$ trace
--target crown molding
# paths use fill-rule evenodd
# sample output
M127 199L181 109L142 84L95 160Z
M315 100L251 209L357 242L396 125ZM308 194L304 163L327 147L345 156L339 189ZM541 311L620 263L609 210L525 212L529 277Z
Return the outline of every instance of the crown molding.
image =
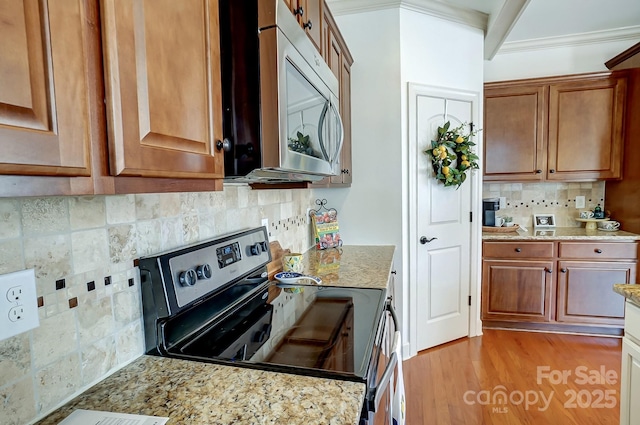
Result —
M565 36L549 37L503 43L497 54L504 54L536 50L540 50L564 47L568 47L610 42L631 40L640 41L640 26L630 26L616 29L590 32Z
M335 0L328 2L332 14L336 16L391 9L404 9L436 17L477 28L486 31L488 20L488 15L478 11L458 7L435 0Z

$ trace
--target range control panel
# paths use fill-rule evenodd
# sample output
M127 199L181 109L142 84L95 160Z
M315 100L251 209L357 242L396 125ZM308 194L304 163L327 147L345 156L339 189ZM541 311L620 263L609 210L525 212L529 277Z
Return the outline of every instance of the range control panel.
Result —
M172 254L167 254L172 283L172 287L178 306L182 307L236 280L250 272L266 265L271 259L269 248L268 236L265 228L261 227L189 247ZM169 284L169 277L165 275L165 285Z

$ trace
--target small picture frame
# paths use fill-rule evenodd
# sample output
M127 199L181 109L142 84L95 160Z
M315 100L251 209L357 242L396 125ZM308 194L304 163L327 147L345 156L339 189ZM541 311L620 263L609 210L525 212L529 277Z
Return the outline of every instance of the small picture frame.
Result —
M534 214L533 217L534 228L548 228L556 226L555 218L554 214Z

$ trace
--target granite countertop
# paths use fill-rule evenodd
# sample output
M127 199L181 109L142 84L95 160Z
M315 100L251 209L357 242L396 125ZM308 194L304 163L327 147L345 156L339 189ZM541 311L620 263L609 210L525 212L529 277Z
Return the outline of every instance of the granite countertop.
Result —
M536 228L537 229L528 228L525 230L520 229L516 232L499 233L499 232L482 232L482 240L586 240L633 241L640 240L640 235L623 231L610 232L598 230L588 230L583 227L559 227L546 229Z
M170 417L169 425L196 424L223 425L276 424L358 424L361 406L364 401L365 384L354 382L317 378L166 358L144 355L83 393L39 422L38 425L56 425L76 409L102 410L123 413Z
M635 304L640 307L640 285L632 284L614 284L613 291L623 296Z
M303 259L304 273L321 277L324 285L348 287L387 288L389 275L393 266L393 258L396 246L368 246L346 245L342 247L323 250L318 250L314 247L306 252Z

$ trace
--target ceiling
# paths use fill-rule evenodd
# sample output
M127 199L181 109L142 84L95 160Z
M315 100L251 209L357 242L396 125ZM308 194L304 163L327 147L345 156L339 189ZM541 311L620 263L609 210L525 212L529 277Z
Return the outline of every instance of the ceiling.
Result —
M626 37L636 41L640 40L640 1L636 0L438 0L444 3L454 5L463 9L470 9L488 15L485 39L485 58L490 59L504 47L517 45L550 44L582 38L588 39Z
M634 0L327 0L335 13L351 13L368 9L403 6L421 10L435 15L481 28L485 31L485 59L491 60L496 53L521 48L540 48L584 41L593 42L600 40L628 39L630 46L640 41L640 0Z

